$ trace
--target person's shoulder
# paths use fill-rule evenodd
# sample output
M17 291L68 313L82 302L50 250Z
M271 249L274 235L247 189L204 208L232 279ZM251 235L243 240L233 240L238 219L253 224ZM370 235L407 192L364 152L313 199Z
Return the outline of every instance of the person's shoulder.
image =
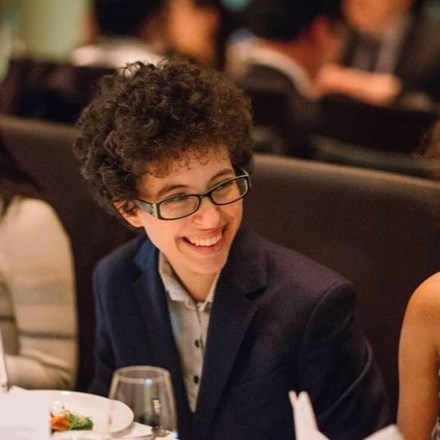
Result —
M282 95L295 88L295 86L286 74L274 65L258 63L259 62L250 62L233 78L238 85L247 91L252 92L257 92L276 95Z
M252 230L248 232L248 239L255 248L255 252L261 252L264 256L268 274L269 282L282 283L287 283L308 291L323 292L332 286L345 285L351 285L351 282L337 272L323 264L296 250L288 248L262 237Z
M60 220L54 208L46 201L42 199L17 196L12 201L6 212L6 221L9 221L13 225L15 229L19 229L22 225L28 229L34 229L46 225L47 229L61 225Z
M422 319L429 318L440 319L440 272L437 272L428 278L420 284L411 296L408 306L408 310L414 314L419 315Z
M23 214L36 215L47 216L51 216L56 215L53 207L49 203L42 199L17 196L12 201L10 206L11 212Z
M438 351L440 348L439 344L440 338L440 271L421 283L411 296L406 309L402 329L402 344L408 343L413 344L413 340L419 345L419 341L423 341L423 345L426 349Z
M144 235L140 235L139 237L136 237L119 246L107 255L100 260L97 265L97 271L102 271L113 272L119 269L127 267L127 265L132 265L135 257L139 251L140 248L144 245L148 238Z
M280 246L275 245L271 256L276 259L280 270L287 276L294 280L295 284L305 287L309 290L323 291L333 286L351 284L344 276L327 266L297 251Z
M324 265L297 251L280 245L270 240L265 239L253 231L246 230L242 236L244 243L241 247L240 254L235 254L233 261L240 269L245 278L249 278L264 288L259 298L260 306L274 310L280 307L291 314L300 311L306 318L318 307L322 310L330 310L329 307L335 307L340 309L337 313L347 313L354 308L357 300L356 291L352 283L340 274Z

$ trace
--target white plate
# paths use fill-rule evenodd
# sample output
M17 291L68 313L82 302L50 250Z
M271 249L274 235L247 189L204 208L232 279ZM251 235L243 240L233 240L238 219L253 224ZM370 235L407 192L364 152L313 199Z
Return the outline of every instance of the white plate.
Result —
M152 430L150 426L145 425L135 422L129 427L129 428L114 435L114 438L118 440L135 440L137 439L142 440L147 438L152 435ZM179 440L171 433L161 437L157 437L157 440Z
M89 432L93 438L93 431L105 432L109 411L111 415L111 421L110 432L115 433L123 430L129 427L133 422L134 416L132 411L127 405L122 402L91 394L67 391L49 390L29 390L25 392L37 393L48 399L49 405L49 412L52 408L56 401L60 402L65 409L81 415L89 417L93 420L94 426L93 430L89 431L71 431L57 432L52 436L56 439L71 439L74 432L78 435L81 432L81 438L86 438Z
M126 439L135 439L140 437L144 437L148 436L152 434L152 430L151 427L146 425L135 422L130 426L130 427L125 430L120 432L116 435L115 434L115 438L123 440Z

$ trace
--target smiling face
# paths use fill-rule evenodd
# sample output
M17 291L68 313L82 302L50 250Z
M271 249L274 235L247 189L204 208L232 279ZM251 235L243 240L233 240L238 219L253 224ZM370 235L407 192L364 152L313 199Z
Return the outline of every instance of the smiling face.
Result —
M176 220L161 220L139 209L131 214L124 214L125 219L136 227L143 227L151 241L166 256L174 270L183 283L191 290L191 285L198 282L202 279L213 279L226 263L232 243L242 220L243 203L242 199L229 205L219 206L214 205L209 198L204 198L198 211L187 217ZM147 173L139 182L138 186L139 198L153 202L157 202L172 196L187 194L200 194L215 185L236 175L226 148L213 149L209 155L202 158L190 153L186 160L175 165L169 174L158 177Z

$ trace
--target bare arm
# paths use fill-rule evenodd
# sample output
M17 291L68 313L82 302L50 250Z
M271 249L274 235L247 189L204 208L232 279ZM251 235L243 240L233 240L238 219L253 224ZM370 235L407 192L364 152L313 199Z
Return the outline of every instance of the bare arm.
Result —
M399 351L399 380L400 384L398 416L398 425L406 440L430 440L432 428L435 424L439 409L439 399L438 395L439 389L438 379L440 336L440 272L422 283L414 293L408 305L402 328Z
M322 94L335 93L342 93L352 98L360 100L373 105L379 105L386 106L392 104L400 92L402 87L400 80L396 77L389 74L367 72L358 69L350 68L346 68L331 64L322 68L318 80L318 86Z

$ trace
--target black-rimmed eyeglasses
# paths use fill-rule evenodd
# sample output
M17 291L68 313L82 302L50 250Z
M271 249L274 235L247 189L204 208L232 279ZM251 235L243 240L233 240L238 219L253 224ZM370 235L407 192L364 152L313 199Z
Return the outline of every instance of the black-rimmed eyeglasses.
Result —
M163 200L156 202L150 202L140 199L135 199L134 202L138 208L159 219L164 220L177 220L191 215L199 209L202 202L203 198L208 197L212 203L219 206L231 204L243 198L249 192L250 186L249 175L246 171L242 171L242 174L218 183L204 192L199 194L187 194L169 197Z

